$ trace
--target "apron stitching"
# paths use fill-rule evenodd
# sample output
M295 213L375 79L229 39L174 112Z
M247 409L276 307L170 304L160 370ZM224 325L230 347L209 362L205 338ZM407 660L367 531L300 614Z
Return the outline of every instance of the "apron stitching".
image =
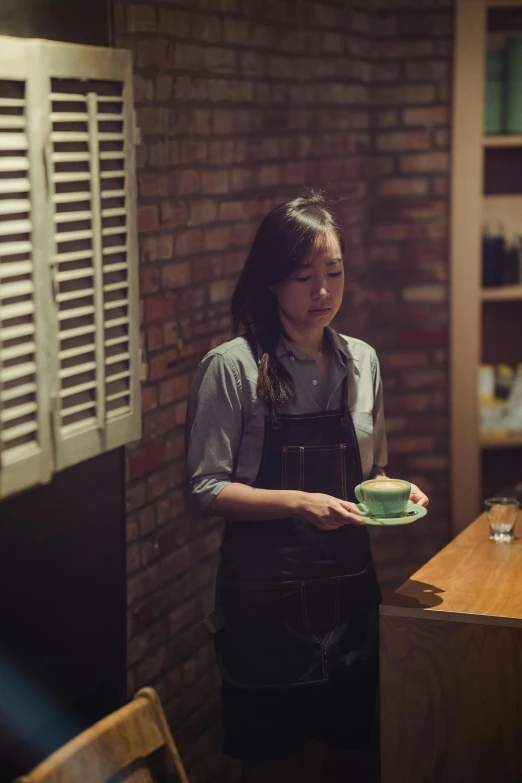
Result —
M288 451L287 447L282 447L282 488L287 490L287 451Z
M299 448L300 464L300 476L299 487L300 491L303 491L304 487L304 447L300 446Z

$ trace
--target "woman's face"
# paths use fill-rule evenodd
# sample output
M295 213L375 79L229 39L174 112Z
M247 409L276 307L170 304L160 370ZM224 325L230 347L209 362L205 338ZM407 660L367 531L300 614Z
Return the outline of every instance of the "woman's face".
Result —
M319 236L303 267L297 270L285 281L276 285L272 289L277 298L281 316L298 329L308 329L327 326L338 312L342 301L344 286L344 271L340 245L335 233L331 232Z

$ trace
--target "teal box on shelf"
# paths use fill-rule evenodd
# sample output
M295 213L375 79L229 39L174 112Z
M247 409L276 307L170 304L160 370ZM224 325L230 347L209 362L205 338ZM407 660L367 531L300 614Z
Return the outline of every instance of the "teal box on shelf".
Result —
M513 134L522 133L522 35L513 35L508 37L506 51L506 128L507 132Z
M484 132L489 135L505 133L506 99L506 51L502 49L488 49L486 56L486 76L485 91Z

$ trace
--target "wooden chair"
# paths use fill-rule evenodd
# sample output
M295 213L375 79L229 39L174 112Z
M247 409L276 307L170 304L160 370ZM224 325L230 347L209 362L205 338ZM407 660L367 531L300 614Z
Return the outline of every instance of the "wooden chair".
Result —
M158 694L151 688L144 688L137 693L132 701L87 729L57 750L26 775L17 779L16 783L115 783L154 783L165 780L174 783L189 783L181 760L169 728Z

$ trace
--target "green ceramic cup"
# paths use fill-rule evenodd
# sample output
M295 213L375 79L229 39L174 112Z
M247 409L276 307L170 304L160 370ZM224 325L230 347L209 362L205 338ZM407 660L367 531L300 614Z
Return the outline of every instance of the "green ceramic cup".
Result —
M363 482L355 487L355 495L359 502L366 507L370 516L386 518L396 517L406 511L411 489L410 483L404 480L385 478L387 479L371 479Z

